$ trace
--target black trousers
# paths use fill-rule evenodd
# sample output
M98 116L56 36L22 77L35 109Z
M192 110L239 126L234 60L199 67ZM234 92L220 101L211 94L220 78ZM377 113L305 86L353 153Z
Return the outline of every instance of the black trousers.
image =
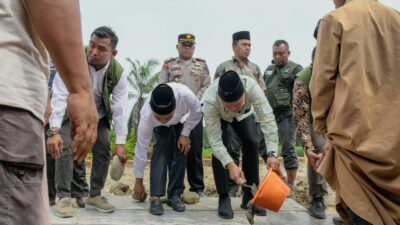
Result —
M167 193L169 199L175 196L179 196L183 193L184 187L184 179L186 164L186 156L182 153L180 151L177 146L177 142L184 125L180 123L169 127L161 126L154 128L153 133L155 141L153 148L150 166L150 196L164 196L166 191L167 173L168 171L168 189Z
M373 225L356 214L349 208L347 210L347 214L349 217L349 218L354 225Z
M237 166L240 166L240 153L242 145L241 140L232 127L228 122L226 129L227 133L227 144L226 146L233 160ZM260 124L258 122L257 124L257 128L259 145L258 149L259 153L263 158L267 158L267 151L265 142L264 135L261 130ZM237 192L238 188L234 181L230 180L229 183L229 189L232 191Z
M199 122L190 133L190 150L187 156L187 177L190 188L189 190L193 192L203 192L205 187L204 182L204 173L202 160L203 140L203 119Z
M49 129L49 125L46 125L44 128L46 152L46 170L47 176L48 192L49 200L50 202L55 200L56 196L55 177L55 161L53 157L48 153L47 148L47 139L48 137L46 133L48 132L45 132Z
M257 126L255 121L254 114L240 121L235 120L231 123L221 120L221 124L223 144L228 147L229 143L229 138L230 133L226 131L228 123L232 127L233 131L237 134L242 144L242 169L247 180L246 184L250 185L254 184L259 185L259 159L258 161L259 140ZM229 190L229 171L223 167L222 163L215 157L213 155L212 160L212 164L215 182L218 194L228 194ZM249 188L244 188L243 190L245 196L252 196L251 192ZM228 152L232 157L232 151L227 147Z

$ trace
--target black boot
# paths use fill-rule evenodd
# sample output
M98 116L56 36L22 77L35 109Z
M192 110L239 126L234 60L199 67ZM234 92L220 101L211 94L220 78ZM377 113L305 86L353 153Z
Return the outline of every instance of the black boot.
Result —
M323 197L321 197L313 196L311 203L311 205L309 209L309 214L313 217L319 219L325 219L326 217L325 210L326 206L325 208Z
M253 205L253 211L254 215L261 216L265 216L267 215L267 211L264 209L255 205ZM243 209L248 209L248 202L253 198L250 196L244 195L242 198L242 202L240 206Z
M233 211L231 205L231 201L229 196L221 196L219 197L218 210L218 216L224 219L232 219L234 216Z

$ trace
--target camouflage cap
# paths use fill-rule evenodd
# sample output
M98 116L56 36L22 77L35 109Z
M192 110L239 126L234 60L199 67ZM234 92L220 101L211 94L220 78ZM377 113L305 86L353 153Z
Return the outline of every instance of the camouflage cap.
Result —
M185 33L184 34L180 34L178 37L178 42L180 43L189 42L193 44L195 44L195 36L193 34Z

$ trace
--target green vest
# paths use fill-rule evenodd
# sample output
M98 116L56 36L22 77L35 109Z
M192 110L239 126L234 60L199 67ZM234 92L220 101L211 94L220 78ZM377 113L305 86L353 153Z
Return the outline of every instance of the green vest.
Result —
M296 75L298 77L304 82L307 87L309 87L309 85L311 78L312 72L312 68L313 67L309 66L305 68Z
M104 105L106 110L106 119L107 117L109 127L111 127L112 120L111 101L110 96L113 91L114 87L116 86L119 81L124 70L122 66L120 64L115 58L111 58L110 61L109 65L105 73L104 77L102 90L103 102ZM68 120L68 116L66 111L63 121L62 125L63 124ZM87 46L85 49L85 54L87 51Z
M110 96L113 91L114 88L118 83L124 70L122 66L120 64L116 59L112 58L110 61L109 66L106 71L105 74L103 82L102 94L103 98L103 102L106 109L106 116L109 123L109 127L111 127L112 117L111 105L111 101Z
M268 100L271 106L274 111L287 110L292 110L292 96L294 81L296 73L302 69L301 66L291 61L289 61L286 65L280 68L274 64L270 65L266 70L264 76L264 80L267 87L265 93Z
M312 74L312 66L308 66L298 73L296 76L302 80L304 84L308 87L308 92L309 96L311 96L309 86ZM311 125L313 122L313 117L311 111L310 112L310 119ZM311 104L311 100L310 98L310 102ZM311 105L310 106L311 108Z

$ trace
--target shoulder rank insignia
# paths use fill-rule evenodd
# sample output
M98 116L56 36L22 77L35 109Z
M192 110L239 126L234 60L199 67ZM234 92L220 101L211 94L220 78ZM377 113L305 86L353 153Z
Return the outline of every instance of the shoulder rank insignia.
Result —
M168 63L176 59L174 58L170 58L165 60L164 59L164 63Z
M196 62L197 61L205 62L206 60L199 58L195 58Z

